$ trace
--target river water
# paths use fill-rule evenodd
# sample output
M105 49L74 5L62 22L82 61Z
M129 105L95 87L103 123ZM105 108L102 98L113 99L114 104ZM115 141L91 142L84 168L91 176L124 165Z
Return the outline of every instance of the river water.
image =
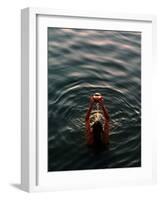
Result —
M60 171L71 170L94 169L135 167L141 167L141 32L133 32L102 30L73 29L61 28L51 28L48 28L48 171ZM98 153L89 148L86 143L85 126L85 117L89 104L89 96L96 92L99 92L104 96L105 104L108 109L110 117L110 142L108 148Z

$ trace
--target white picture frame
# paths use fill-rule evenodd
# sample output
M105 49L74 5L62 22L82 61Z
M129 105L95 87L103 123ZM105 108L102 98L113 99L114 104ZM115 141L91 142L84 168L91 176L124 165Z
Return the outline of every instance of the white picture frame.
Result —
M151 107L152 103L150 99L152 86L150 79L152 75L151 71L155 65L156 31L156 18L152 15L117 14L98 12L93 13L80 11L71 11L57 10L38 8L24 8L21 13L21 68L21 120L21 186L23 190L31 192L36 191L50 191L66 189L83 188L89 188L104 187L116 185L129 184L133 185L138 184L154 184L156 181L156 166L155 133L153 133L153 138L151 138L150 133L152 129L152 122L153 120ZM142 154L143 164L142 168L126 169L110 169L110 174L108 170L92 170L74 171L48 173L46 170L47 153L47 144L46 140L47 136L42 130L46 128L43 121L47 122L46 110L40 109L40 105L47 101L47 98L43 96L47 83L46 75L47 71L45 66L47 65L47 45L46 28L49 26L53 26L53 24L57 27L67 25L71 28L79 27L92 28L105 28L121 30L123 29L130 30L136 30L144 32L143 37L142 63L143 67L142 72L142 90L143 94L142 98L143 106L142 126L143 150ZM41 93L39 89L40 85L42 89Z

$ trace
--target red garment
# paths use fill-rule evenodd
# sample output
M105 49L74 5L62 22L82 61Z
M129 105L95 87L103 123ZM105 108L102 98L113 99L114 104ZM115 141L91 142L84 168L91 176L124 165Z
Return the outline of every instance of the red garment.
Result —
M109 142L109 115L107 110L103 104L100 104L101 107L103 112L104 117L104 121L103 136L103 143L106 144ZM87 140L87 144L91 145L92 144L94 143L92 130L90 126L90 116L93 106L93 104L90 104L89 108L87 112L85 121L86 125L86 130Z

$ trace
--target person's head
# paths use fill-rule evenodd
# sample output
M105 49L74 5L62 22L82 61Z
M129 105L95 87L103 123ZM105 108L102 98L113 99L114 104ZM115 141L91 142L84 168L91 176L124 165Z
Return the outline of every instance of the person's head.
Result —
M92 130L93 134L94 144L96 148L100 148L102 145L102 137L103 129L102 125L100 121L95 121L92 127L94 129Z
M101 122L100 121L96 121L96 123L95 121L92 127L93 129L93 133L96 134L101 134L103 132L103 128Z

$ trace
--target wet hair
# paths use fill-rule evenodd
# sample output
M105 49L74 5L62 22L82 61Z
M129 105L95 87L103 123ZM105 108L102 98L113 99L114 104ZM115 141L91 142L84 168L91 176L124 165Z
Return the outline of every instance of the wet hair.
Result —
M96 121L93 125L92 127L93 129L94 142L95 144L99 144L103 141L102 140L103 127L100 121Z

